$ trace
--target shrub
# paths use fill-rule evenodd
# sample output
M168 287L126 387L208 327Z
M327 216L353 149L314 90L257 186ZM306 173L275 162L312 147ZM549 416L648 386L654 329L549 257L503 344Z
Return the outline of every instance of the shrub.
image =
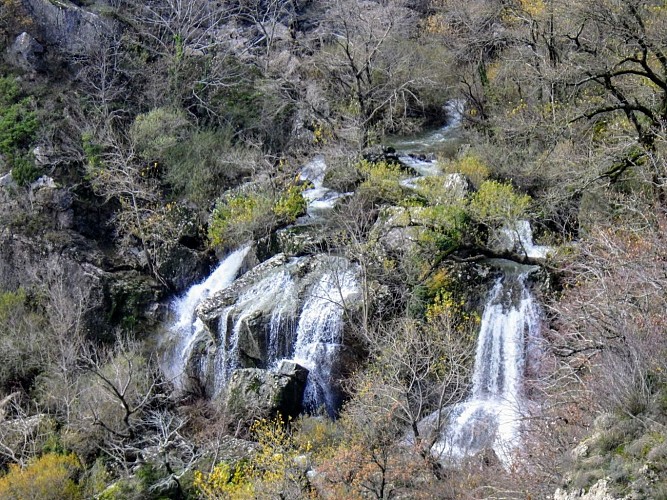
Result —
M189 136L190 124L182 111L170 108L156 108L147 113L137 116L130 129L130 135L134 141L139 152L146 161L163 161L167 151Z
M444 163L442 168L445 173L460 173L464 175L470 180L474 187L478 189L486 179L487 180L491 172L490 168L476 156L471 154L468 154L457 160Z
M306 483L303 468L299 464L299 458L310 450L309 445L302 447L294 439L286 423L279 414L274 421L262 419L255 422L251 428L252 433L258 444L258 449L251 461L243 461L232 464L225 462L216 465L210 474L195 472L194 486L203 497L211 499L293 498L299 498L306 487Z
M0 292L0 358L0 388L9 391L15 390L17 385L27 389L31 385L34 378L43 368L53 347L52 343L44 342L48 334L45 318L30 306L27 294L22 289L14 292Z
M237 183L240 179L249 174L258 162L257 154L254 150L232 145L232 132L228 130L214 130L210 129L194 132L186 141L182 141L165 152L164 158L166 173L166 179L174 190L175 194L180 195L202 206L207 206L210 200L214 199L225 189Z
M396 204L403 198L403 191L400 185L400 180L404 177L401 169L399 165L385 161L373 162L365 160L361 160L357 166L357 168L365 180L362 182L357 191L358 195L363 197L373 204L383 204L381 203Z
M20 98L20 89L15 79L11 77L1 77L0 82L0 153L13 156L18 150L25 149L33 139L38 127L38 122L35 111L33 110L34 104L30 97Z
M54 453L47 453L23 468L15 464L11 464L7 473L0 480L0 498L8 499L61 500L82 498L81 489L74 479L81 469L81 465L75 455L62 455Z
M254 190L239 191L228 195L219 200L211 216L208 230L209 242L216 247L231 248L250 240L267 236L278 226L294 222L296 218L304 213L307 205L301 193L305 187L292 184L287 187L280 193L275 193L263 186L259 186Z
M531 200L530 196L517 193L510 184L496 181L486 181L481 184L478 192L476 192L472 198L470 205L470 213L478 221L491 226L499 226L516 220L526 216Z
M284 223L292 223L301 215L305 213L308 204L302 195L306 185L298 185L294 184L289 186L285 192L279 197L273 209L273 211L280 221Z
M12 177L17 184L21 186L27 186L39 178L41 171L34 163L31 157L27 155L10 158L11 172Z
M241 244L256 237L261 234L269 234L276 224L276 219L272 209L274 201L270 193L261 192L236 193L226 196L219 200L211 216L208 229L209 242L216 247L230 248Z

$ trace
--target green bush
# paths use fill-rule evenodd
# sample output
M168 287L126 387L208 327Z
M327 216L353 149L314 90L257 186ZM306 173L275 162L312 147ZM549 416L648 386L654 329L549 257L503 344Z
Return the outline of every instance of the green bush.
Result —
M148 162L164 161L168 151L180 142L189 138L191 128L186 116L181 110L170 108L156 108L147 113L137 116L130 129L130 135L134 142L140 155Z
M252 239L257 239L268 235L279 226L294 222L296 218L304 213L306 208L306 202L302 196L303 186L289 185L282 192L276 193L264 186L256 186L254 190L229 194L218 201L209 221L208 235L210 243L215 247L232 248Z
M295 184L289 186L285 192L279 197L273 209L274 213L282 223L292 223L301 215L305 213L307 206L307 201L303 198L302 193L305 187L304 185L293 185Z
M11 166L12 177L16 183L22 186L27 186L36 180L41 175L41 171L35 164L32 158L28 155L23 155L15 158L10 157L9 162Z
M365 198L372 204L397 204L403 199L403 190L399 182L405 177L399 165L385 161L373 162L362 160L358 163L357 168L364 180L359 187L357 191L358 195Z
M215 247L229 248L234 247L259 236L269 234L276 224L276 218L272 210L274 202L273 196L266 192L252 192L248 193L237 193L226 196L219 200L211 216L208 229L209 242Z
M468 154L454 161L445 162L442 169L446 173L459 173L464 175L468 178L475 188L479 189L483 182L487 180L491 172L490 168L475 155Z
M499 226L526 217L531 201L530 195L520 194L515 191L511 184L495 181L485 181L481 185L478 191L472 197L469 207L471 216L480 222L490 226Z
M34 108L34 100L28 97L21 98L18 84L13 77L0 77L0 153L7 155L15 155L18 151L26 149L34 137L38 127L38 122Z
M208 129L195 132L185 141L181 141L164 153L164 158L166 174L166 179L173 189L175 194L183 197L202 206L206 206L225 189L234 185L242 178L248 175L259 160L255 151L238 146L232 144L232 132L226 129Z

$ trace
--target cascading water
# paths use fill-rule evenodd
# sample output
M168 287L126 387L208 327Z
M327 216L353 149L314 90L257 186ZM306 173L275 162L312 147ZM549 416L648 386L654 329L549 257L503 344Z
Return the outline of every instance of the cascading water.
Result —
M553 249L549 246L537 245L533 243L532 229L528 220L516 220L513 224L502 227L496 237L498 241L499 249L504 250L513 251L528 258L540 260L544 260Z
M300 175L300 179L309 181L313 184L313 188L303 191L302 195L307 202L307 217L299 219L301 223L309 222L320 218L333 209L335 205L341 198L349 195L349 193L341 193L323 186L327 167L327 165L323 156L319 155L315 157L302 168Z
M432 450L436 457L458 459L472 455L486 448L492 448L500 460L506 465L510 464L513 450L519 445L519 434L525 403L522 383L525 370L527 349L535 342L539 332L540 312L526 284L528 274L535 269L524 266L512 266L498 279L490 293L483 313L477 346L473 378L472 394L469 400L452 408L449 417L449 424Z
M350 298L358 293L358 289L354 272L350 268L337 272L325 272L314 287L303 307L297 328L295 345L292 359L309 370L309 374L304 397L304 407L309 411L315 411L324 406L331 417L335 414L339 406L339 397L332 388L333 365L342 347L345 304Z
M278 356L280 342L279 335L282 329L280 327L281 319L272 317L275 315L281 317L293 314L293 296L289 292L293 285L292 281L288 273L283 269L278 269L251 287L237 298L234 304L225 309L219 318L218 337L214 362L214 387L213 396L219 395L235 369L240 367L239 350L240 337L245 323L261 312L271 311L270 330L273 323L274 338L269 334L269 344L268 365L277 360L271 357L271 344L275 350L274 356ZM233 316L233 326L229 320Z
M203 331L203 323L196 316L196 308L203 301L215 293L229 286L237 276L249 251L249 246L237 250L226 257L206 280L191 287L185 295L173 301L171 307L175 316L175 321L169 328L161 349L163 353L161 364L163 371L168 378L173 381L177 388L182 389L182 377L192 344Z

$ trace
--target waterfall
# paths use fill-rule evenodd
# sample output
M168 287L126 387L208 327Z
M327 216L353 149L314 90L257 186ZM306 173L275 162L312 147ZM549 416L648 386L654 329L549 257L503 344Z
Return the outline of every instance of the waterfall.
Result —
M550 246L535 245L533 242L532 230L529 221L525 220L516 220L513 224L503 226L496 236L496 245L502 251L514 251L529 258L540 260L546 259L548 253L554 251Z
M300 180L308 180L313 184L313 188L303 191L302 195L307 202L307 213L306 217L301 219L301 223L319 219L324 216L333 209L337 202L342 198L350 195L352 193L341 193L323 186L327 168L328 168L323 156L317 155L302 168L300 175Z
M293 296L290 292L293 288L293 282L288 272L284 269L278 269L267 276L242 293L233 304L224 310L220 317L218 327L218 336L214 361L214 386L213 397L219 395L234 371L241 366L239 351L243 327L247 321L251 321L258 316L271 311L271 319L269 323L269 331L273 323L274 338L269 334L269 341L268 366L277 359L271 359L271 344L275 347L274 357L278 355L281 329L280 325L282 316L288 316L293 308Z
M182 389L182 376L193 343L203 330L203 324L196 316L196 308L203 301L215 293L227 287L233 282L240 270L251 247L247 246L232 252L224 259L207 279L200 283L194 285L182 296L174 300L170 306L171 310L174 312L175 320L168 328L164 339L162 348L163 352L161 363L162 370L168 378L173 381L177 388Z
M486 448L492 448L500 460L506 465L511 464L511 454L519 444L519 434L524 407L523 388L522 382L525 369L527 346L535 341L539 332L540 312L526 284L528 274L535 268L522 267L518 270L507 270L504 275L498 278L489 294L482 317L474 367L472 394L468 400L452 408L449 419L449 427L444 430L442 438L433 448L433 454L439 457L458 459L475 454Z
M359 293L354 272L350 269L345 269L338 272L325 272L313 288L303 307L297 327L296 340L292 359L309 370L309 374L304 397L304 407L311 412L324 406L331 417L336 414L341 399L332 384L335 374L335 362L342 347L345 304L353 295Z

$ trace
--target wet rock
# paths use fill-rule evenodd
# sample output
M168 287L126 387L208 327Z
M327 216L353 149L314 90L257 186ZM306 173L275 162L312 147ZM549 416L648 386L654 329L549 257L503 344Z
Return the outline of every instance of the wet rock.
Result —
M518 220L511 224L506 225L493 232L489 240L489 247L492 252L501 255L506 255L512 259L521 262L525 261L534 262L543 262L553 249L547 246L533 244L532 230L529 222L525 220Z
M194 250L179 244L162 245L157 253L156 258L156 267L158 272L169 284L174 290L183 290L195 282L199 281L205 274L208 269L208 259L205 254Z
M279 413L284 417L290 416L295 417L301 412L304 391L309 370L291 361L282 361L276 372L259 369L241 369L234 371L224 395L224 405L228 413L237 419L271 418Z
M374 163L382 161L385 161L393 163L399 163L398 156L394 148L381 145L377 145L375 146L367 147L362 153L362 157L366 160Z
M279 249L284 255L295 256L326 250L327 246L326 241L326 232L322 230L321 226L313 224L311 225L302 225L287 227L276 232L276 242Z
M45 67L43 58L44 52L44 47L31 36L27 32L23 32L17 37L7 51L7 61L11 64L26 71L33 71L37 72L44 71Z

